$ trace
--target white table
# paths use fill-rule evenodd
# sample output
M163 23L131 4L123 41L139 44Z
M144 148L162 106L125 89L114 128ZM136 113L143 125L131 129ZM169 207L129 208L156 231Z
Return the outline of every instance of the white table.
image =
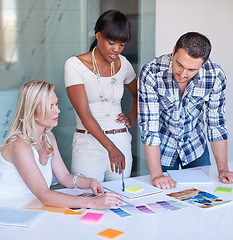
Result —
M41 221L31 228L0 226L0 240L8 240L12 239L17 240L27 239L34 240L77 240L106 239L97 235L100 232L108 228L116 229L124 232L124 236L118 238L123 240L145 240L156 239L161 240L166 239L179 240L183 239L188 240L202 240L233 239L232 227L233 223L233 202L210 209L203 209L190 205L188 207L175 211L163 212L150 215L142 213L132 215L128 217L122 218L109 210L88 210L93 212L104 213L104 220L98 224L85 223L81 222L81 216L77 215L67 215L60 213L48 213ZM198 185L186 187L187 188L195 187L205 191L215 193L215 189L219 186L233 187L233 184L225 185L218 181L216 166L212 165L211 167L205 167L201 168L214 180L214 185L202 186ZM166 190L162 193L157 194L133 200L126 200L136 205L144 204L163 200L172 200L166 194L172 192L178 191L185 188L178 187L171 190ZM19 197L11 199L0 196L0 206L20 207L23 206L35 198L33 196ZM233 200L233 192L230 194L215 194L222 198ZM149 175L136 178L144 182L151 183ZM230 169L233 169L233 163L230 163Z

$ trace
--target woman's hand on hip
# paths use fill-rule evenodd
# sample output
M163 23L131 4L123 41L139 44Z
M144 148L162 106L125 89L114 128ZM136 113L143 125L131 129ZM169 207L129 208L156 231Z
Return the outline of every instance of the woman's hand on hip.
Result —
M127 126L129 128L131 128L133 126L133 122L132 124L130 120L128 117L126 117L124 113L121 113L117 115L117 117L116 122L119 123L124 123L126 127Z

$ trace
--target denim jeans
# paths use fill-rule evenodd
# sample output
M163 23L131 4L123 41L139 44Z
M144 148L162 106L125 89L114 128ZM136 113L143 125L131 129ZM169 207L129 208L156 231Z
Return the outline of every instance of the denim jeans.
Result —
M182 169L184 169L188 168L204 166L209 165L211 164L209 154L208 148L206 145L206 147L203 154L197 159L184 166L181 165L181 161L179 157L177 158L173 167L167 166L163 166L162 164L162 168L163 172L166 172L168 170L178 170L179 168L179 164L180 164Z

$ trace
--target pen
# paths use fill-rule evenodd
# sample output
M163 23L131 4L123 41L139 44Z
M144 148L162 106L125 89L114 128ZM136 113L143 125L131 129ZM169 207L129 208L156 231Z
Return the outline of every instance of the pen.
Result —
M124 193L125 189L124 176L124 171L122 171L122 190Z
M131 206L132 207L136 207L134 205L124 200L121 201L125 203L126 203L126 204Z

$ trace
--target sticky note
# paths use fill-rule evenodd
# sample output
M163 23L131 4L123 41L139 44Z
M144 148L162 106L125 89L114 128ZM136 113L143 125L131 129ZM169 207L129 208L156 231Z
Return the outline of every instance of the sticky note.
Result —
M98 222L103 218L103 214L97 213L93 213L89 212L85 214L81 219L83 221L94 222Z
M233 188L222 187L218 187L216 190L216 192L221 193L229 193L227 194L231 193L232 189Z
M120 236L124 235L124 232L116 230L110 228L108 229L107 229L97 234L100 236L111 239L115 239Z
M83 211L78 211L78 212L68 209L66 209L65 212L65 214L70 215L80 215L85 212L85 210Z
M136 186L132 186L125 188L125 191L132 193L137 193L143 190L144 190L144 188L134 187Z
M45 211L59 213L65 213L66 209L67 208L60 207L56 207L43 205L41 208L27 208L30 209L43 210Z

